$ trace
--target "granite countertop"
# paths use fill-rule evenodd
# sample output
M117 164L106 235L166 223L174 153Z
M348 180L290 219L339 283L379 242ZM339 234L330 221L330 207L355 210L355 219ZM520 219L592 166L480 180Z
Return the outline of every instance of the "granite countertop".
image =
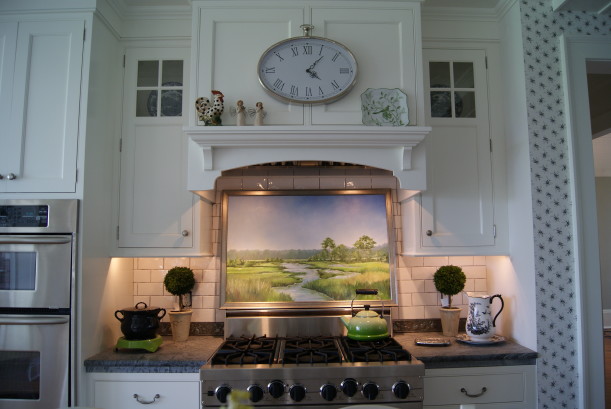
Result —
M223 338L214 336L190 336L186 342L173 342L172 337L164 336L162 345L153 353L142 350L136 350L122 349L117 351L113 348L95 355L85 360L84 364L87 372L111 372L134 373L198 373L200 368L222 343Z
M156 352L152 353L141 350L121 350L117 351L113 348L95 355L87 359L84 364L87 372L159 373L197 373L223 341L223 337L209 336L192 336L185 342L175 343L171 337L163 337L163 343ZM534 365L537 357L537 353L509 340L501 344L476 346L462 344L452 340L451 346L443 347L434 346L429 347L415 345L415 338L443 337L441 333L431 332L422 332L418 333L394 333L394 338L415 357L422 361L427 369L457 367L493 366L514 365Z
M414 344L417 338L448 338L437 332L428 332L424 333L404 333L394 334L394 338L415 357L422 361L427 369L444 368L519 365L535 365L538 353L509 340L498 344L484 345L471 345L460 343L451 337L451 346L422 346Z

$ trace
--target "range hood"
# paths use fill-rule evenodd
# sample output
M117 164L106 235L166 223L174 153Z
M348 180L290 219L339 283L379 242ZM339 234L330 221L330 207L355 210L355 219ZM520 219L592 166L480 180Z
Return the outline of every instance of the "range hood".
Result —
M215 181L224 171L246 166L274 162L299 161L327 161L348 163L368 166L392 171L403 189L418 190L426 190L426 158L423 140L430 131L430 127L381 127L356 125L328 126L263 126L259 127L217 126L200 126L183 128L188 138L188 174L187 179L188 189L195 192L211 190L215 189Z
M245 2L202 0L193 0L192 60L191 65L191 98L211 97L211 90L221 91L224 96L223 126L199 126L194 109L184 130L188 143L188 189L197 193L215 189L215 181L225 171L248 166L270 163L304 161L335 162L366 166L391 171L399 182L401 189L415 191L426 189L426 160L424 139L431 129L425 126L420 6L420 1L366 1L352 2L305 0L292 1L274 0ZM357 83L349 94L330 104L290 104L278 101L266 94L257 78L257 62L270 45L285 39L302 35L301 24L313 25L312 35L328 38L344 45L353 53L358 63ZM407 97L408 126L363 126L362 96L368 89L401 90ZM236 116L231 114L239 99L251 111L257 101L262 102L266 114L263 126L255 126L247 119L247 126L236 126ZM381 94L376 103L396 104ZM301 55L297 46L286 58Z

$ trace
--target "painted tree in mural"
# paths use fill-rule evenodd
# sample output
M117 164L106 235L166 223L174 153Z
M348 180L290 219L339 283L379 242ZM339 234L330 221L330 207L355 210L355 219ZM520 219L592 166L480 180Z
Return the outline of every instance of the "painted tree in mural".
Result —
M372 238L366 235L362 235L354 244L355 249L357 249L356 256L358 260L367 260L371 258L371 249L375 248L376 242Z
M322 258L326 260L332 260L333 258L333 252L336 247L335 241L329 237L326 237L321 244L323 251Z

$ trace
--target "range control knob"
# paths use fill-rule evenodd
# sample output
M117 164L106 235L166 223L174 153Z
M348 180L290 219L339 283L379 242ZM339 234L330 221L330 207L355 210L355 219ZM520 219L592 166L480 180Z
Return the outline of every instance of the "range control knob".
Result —
M351 397L355 395L358 390L358 384L356 380L352 378L346 378L340 385L340 387L342 391L346 396Z
M250 395L249 399L253 402L258 402L262 399L263 399L264 392L262 388L258 385L254 384L256 385L250 385L247 389Z
M272 380L268 385L268 391L272 397L277 399L283 395L285 390L285 386L283 382L279 380Z
M337 390L335 386L331 384L324 384L320 389L320 393L321 397L327 401L332 401L337 395Z
M228 394L231 392L231 388L229 386L223 385L218 387L217 387L215 391L215 395L221 404L222 403L226 403Z
M289 394L292 400L298 402L304 399L306 394L306 391L304 386L297 384L293 385L289 388Z
M375 400L379 392L379 386L376 384L372 382L366 382L363 386L362 393L365 398L369 400Z
M401 381L397 381L392 387L392 390L395 396L400 399L404 399L408 397L410 391L410 387L405 381L399 380Z

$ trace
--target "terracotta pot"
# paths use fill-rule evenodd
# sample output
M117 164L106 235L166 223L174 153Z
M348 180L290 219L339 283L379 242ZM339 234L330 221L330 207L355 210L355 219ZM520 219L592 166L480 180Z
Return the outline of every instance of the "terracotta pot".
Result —
M451 308L440 308L440 315L442 326L443 335L445 336L456 337L458 333L458 329L461 310L461 308L453 307Z
M189 336L192 310L187 310L185 311L169 311L170 320L173 340L176 342L183 342L187 340Z

